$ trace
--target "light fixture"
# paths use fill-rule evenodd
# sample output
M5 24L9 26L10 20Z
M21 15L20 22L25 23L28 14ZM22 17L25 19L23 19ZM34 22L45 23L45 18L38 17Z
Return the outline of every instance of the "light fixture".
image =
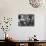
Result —
M43 2L43 0L29 0L30 5L35 8L37 8L41 6Z

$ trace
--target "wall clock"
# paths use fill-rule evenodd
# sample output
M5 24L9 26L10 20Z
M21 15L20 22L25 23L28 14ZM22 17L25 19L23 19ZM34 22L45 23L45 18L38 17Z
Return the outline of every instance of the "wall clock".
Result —
M43 0L29 0L30 5L35 8L38 8L43 2Z

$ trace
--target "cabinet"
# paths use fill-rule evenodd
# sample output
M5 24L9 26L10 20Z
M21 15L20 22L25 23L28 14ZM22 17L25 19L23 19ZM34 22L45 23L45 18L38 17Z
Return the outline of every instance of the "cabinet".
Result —
M23 40L25 41L18 41L12 42L14 41L8 41L0 42L0 46L46 46L46 41L27 41Z
M34 43L30 42L32 43L28 42L27 43L23 42L25 43L16 43L16 46L46 46L46 43L36 43L32 42Z

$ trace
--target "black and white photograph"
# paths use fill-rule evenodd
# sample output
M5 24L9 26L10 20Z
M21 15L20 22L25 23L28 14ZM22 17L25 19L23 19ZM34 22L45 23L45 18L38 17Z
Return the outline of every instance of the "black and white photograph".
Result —
M34 26L34 14L19 14L18 17L19 22L18 20L18 26Z

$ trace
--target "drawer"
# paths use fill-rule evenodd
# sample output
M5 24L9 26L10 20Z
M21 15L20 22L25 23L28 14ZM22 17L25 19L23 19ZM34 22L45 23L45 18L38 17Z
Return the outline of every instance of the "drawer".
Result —
M39 43L38 46L46 46L46 43Z
M28 46L28 43L24 43L24 46Z
M38 44L38 46L43 46L43 44Z
M16 46L28 46L28 43L16 43Z

